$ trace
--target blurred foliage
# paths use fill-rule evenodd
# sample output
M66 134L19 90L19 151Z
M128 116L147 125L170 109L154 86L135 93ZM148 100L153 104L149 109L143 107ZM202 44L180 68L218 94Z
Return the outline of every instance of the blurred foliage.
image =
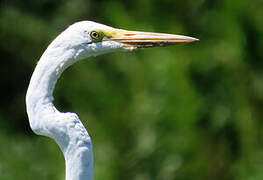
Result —
M64 29L75 21L90 20L125 29L173 33L189 35L201 39L199 43L173 47L149 49L126 53L122 52L105 55L79 62L64 73L57 85L55 93L56 104L60 110L77 112L83 121L93 140L95 157L95 179L171 180L175 179L218 180L226 179L251 180L263 179L263 110L263 60L263 20L262 1L218 0L211 1L207 0L184 1L164 0L102 1L80 0L71 1L67 0L29 0L25 1L11 0L2 0L0 6L0 46L1 68L0 139L0 180L26 179L46 179L51 180L64 179L64 162L62 154L53 140L35 135L30 129L25 109L24 99L29 80L37 61L49 43Z

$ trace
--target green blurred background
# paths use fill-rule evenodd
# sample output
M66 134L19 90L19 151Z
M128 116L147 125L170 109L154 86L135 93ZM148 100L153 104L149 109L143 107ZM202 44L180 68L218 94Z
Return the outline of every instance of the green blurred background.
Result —
M174 33L192 36L201 39L198 43L162 48L155 48L126 53L120 52L104 55L79 62L67 70L58 82L55 92L55 103L59 110L77 112L93 139L95 159L95 180L105 179L110 180L187 180L191 179L204 180L220 180L224 179L249 180L263 179L263 113L263 54L263 0L248 1L242 0L142 0L124 1L66 0L2 0L0 5L0 62L1 92L0 115L0 180L28 179L51 180L64 180L64 160L60 150L53 140L35 135L30 129L25 109L25 94L31 75L38 60L50 42L69 25L79 20L91 20L123 29Z

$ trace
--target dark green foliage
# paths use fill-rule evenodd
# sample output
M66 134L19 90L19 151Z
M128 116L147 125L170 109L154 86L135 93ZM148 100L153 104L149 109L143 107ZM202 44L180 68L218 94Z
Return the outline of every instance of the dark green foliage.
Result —
M93 139L95 158L95 179L134 180L183 180L194 179L199 180L246 179L263 180L263 110L263 52L263 14L261 1L215 0L176 1L172 0L94 1L77 0L73 1L65 0L56 1L48 0L27 1L3 0L0 5L0 49L1 65L0 142L0 180L26 179L46 179L51 180L64 179L64 161L58 146L50 139L34 135L30 129L26 113L24 100L29 79L38 60L49 43L64 29L75 21L84 20L91 20L125 29L183 34L199 38L201 42L173 47L149 49L126 53L122 52L104 55L80 62L66 70L57 85L55 93L55 103L60 110L78 113Z

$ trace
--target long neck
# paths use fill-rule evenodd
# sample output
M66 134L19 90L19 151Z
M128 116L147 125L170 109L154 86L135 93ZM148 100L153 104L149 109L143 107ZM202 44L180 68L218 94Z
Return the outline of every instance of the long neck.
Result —
M73 50L66 50L60 47L56 47L52 48L48 48L42 56L35 69L29 85L26 97L26 106L31 128L37 134L47 136L53 138L57 143L63 152L66 164L66 180L89 180L93 179L93 156L91 139L88 133L76 114L72 113L62 113L57 110L53 104L53 91L58 78L65 69L76 61L73 56L77 53Z

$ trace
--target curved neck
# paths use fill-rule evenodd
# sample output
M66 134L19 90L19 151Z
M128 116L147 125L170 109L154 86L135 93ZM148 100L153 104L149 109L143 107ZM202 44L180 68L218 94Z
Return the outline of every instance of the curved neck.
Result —
M37 134L47 136L53 138L57 143L63 152L66 164L66 180L91 180L93 176L93 156L91 139L88 133L76 114L72 113L62 113L57 110L53 104L53 91L58 78L64 70L72 64L77 61L74 56L78 53L76 50L68 50L61 47L51 47L53 48L48 48L42 56L37 65L32 76L28 89L26 97L26 104L30 125L33 131Z

